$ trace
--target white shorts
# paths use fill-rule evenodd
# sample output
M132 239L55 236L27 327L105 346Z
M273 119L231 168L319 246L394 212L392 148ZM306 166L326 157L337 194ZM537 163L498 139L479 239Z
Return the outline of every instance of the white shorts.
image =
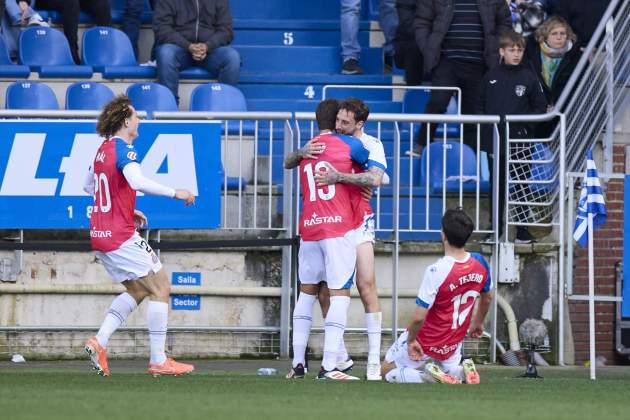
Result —
M423 370L425 365L430 359L433 363L437 363L445 373L455 373L461 361L461 343L452 355L447 359L443 361L440 361L433 359L425 355L420 361L412 360L409 356L407 343L408 331L404 331L390 348L387 352L384 360L389 363L395 363L397 368L406 367Z
M364 243L369 242L374 243L375 241L374 214L364 215L364 221L359 227L355 229L356 247Z
M115 281L120 282L128 280L135 280L146 276L151 272L156 273L161 270L162 265L157 255L139 234L136 231L133 236L125 242L116 250L105 253L96 250L96 256L103 264L106 270Z
M301 241L298 258L299 264L298 275L301 283L306 284L317 284L322 281L326 281L329 289L347 289L351 287L354 281L356 258L356 245L354 237L355 231L352 230L342 237L324 239L319 241Z

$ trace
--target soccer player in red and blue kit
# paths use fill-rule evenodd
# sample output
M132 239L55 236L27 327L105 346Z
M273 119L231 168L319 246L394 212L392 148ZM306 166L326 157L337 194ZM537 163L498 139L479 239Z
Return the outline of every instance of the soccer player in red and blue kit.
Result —
M393 383L417 383L430 382L479 384L479 376L471 359L465 359L460 365L462 342L468 331L472 337L480 337L483 332L483 323L492 299L492 283L488 264L481 255L467 252L464 247L473 230L473 222L461 208L447 210L442 219L442 239L446 255L427 268L416 300L417 306L407 330L403 332L387 353L382 368L382 373L387 381ZM473 320L473 309L478 297L479 304Z
M96 336L89 339L84 347L90 358L94 369L102 376L110 376L106 352L109 338L143 300L148 297L147 314L151 354L148 373L154 375L180 375L193 371L193 365L176 362L164 353L169 305L170 284L157 255L135 230L148 222L143 213L135 209L136 191L182 200L187 205L194 204L195 198L191 191L166 187L143 176L138 161L138 153L132 144L138 135L139 120L129 98L121 95L104 106L97 123L97 132L105 139L98 150L84 187L85 192L94 196L94 200L90 220L90 234L92 245L97 257L114 280L124 285L127 291L114 299Z
M336 369L337 355L345 328L350 300L350 289L354 280L356 257L356 247L355 230L361 222L353 208L354 194L360 194L360 190L347 184L317 185L315 174L333 167L340 173L351 173L355 164L366 166L370 153L357 138L333 133L339 106L337 101L328 99L321 102L316 109L317 124L320 132L315 141L324 147L323 153L313 156L289 156L285 162L285 167L290 168L299 162L303 203L300 224L301 243L299 253L299 264L300 294L293 313L293 344L294 358L288 378L304 378L305 351L310 333L313 309L320 287L320 282L325 281L330 291L330 306L325 321L324 355L318 378L333 380L359 380Z

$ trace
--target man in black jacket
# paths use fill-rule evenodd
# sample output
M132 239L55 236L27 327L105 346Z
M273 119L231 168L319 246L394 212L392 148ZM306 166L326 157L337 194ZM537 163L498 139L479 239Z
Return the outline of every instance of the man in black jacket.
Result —
M480 93L480 81L486 70L499 64L498 39L501 33L512 29L511 15L505 0L417 0L417 4L414 25L416 42L423 56L425 73L431 73L433 86L442 86L459 87L462 91L461 106L463 114L472 114L475 108L475 102ZM432 91L425 113L440 114L445 113L453 91ZM464 131L464 141L476 150L476 128L467 124ZM408 154L419 155L422 146L427 144L427 131L425 127L421 127L419 142ZM428 139L433 139L436 125L432 124Z
M154 14L153 26L158 46L156 52L158 75L158 81L170 89L179 102L178 92L179 72L189 67L198 66L205 68L221 83L237 85L240 74L240 54L229 45L233 38L232 21L228 0L158 0Z
M499 228L501 233L503 227L506 183L505 162L506 149L508 145L505 135L505 126L504 119L506 115L532 114L542 114L546 112L547 102L538 78L528 66L522 64L525 42L523 36L511 30L500 37L500 53L503 63L491 69L484 76L481 83L482 88L478 100L476 114L500 115L502 120L499 129L500 141L499 156L495 155L492 143L493 137L491 130L483 130L481 148L495 159L499 158ZM510 139L532 139L535 128L528 124L514 124L510 125ZM510 147L510 156L517 160L531 160L531 143L519 143ZM528 181L530 176L530 165L511 163L510 168L510 178L519 181ZM532 201L527 185L516 183L510 191L511 199ZM516 234L516 242L527 243L531 242L535 239L524 226L518 226ZM521 222L527 222L528 208L523 206L516 206L512 209L515 218ZM491 208L495 203L491 200ZM494 169L494 164L490 166Z

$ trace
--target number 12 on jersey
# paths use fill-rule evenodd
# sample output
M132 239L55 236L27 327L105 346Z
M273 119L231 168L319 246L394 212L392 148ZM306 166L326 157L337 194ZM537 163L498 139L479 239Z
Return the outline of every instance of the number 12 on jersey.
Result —
M474 303L479 294L478 292L472 290L462 294L458 295L452 298L453 306L454 304L453 313L453 318L452 329L454 330L458 328L463 324L467 317L474 307ZM466 305L472 297L472 301L466 308Z
M309 190L309 201L313 202L316 201L316 194L322 200L331 200L335 195L335 185L329 185L325 187L316 187L314 175L314 171L322 171L326 171L327 162L323 161L320 161L315 164L314 170L312 163L309 163L304 166L304 172L306 173ZM323 191L326 187L327 192Z

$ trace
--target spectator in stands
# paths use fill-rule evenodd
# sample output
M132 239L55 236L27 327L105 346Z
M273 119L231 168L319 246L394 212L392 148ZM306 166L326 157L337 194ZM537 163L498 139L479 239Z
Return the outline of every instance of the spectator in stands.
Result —
M416 0L397 0L396 5L399 23L396 32L394 41L395 51L395 60L396 66L405 70L405 78L406 84L411 86L420 85L424 79L423 62L422 55L415 41L415 35L413 27L413 23L415 16L416 4Z
M514 31L509 31L501 36L499 40L499 53L503 64L489 70L482 79L480 94L477 105L477 114L501 115L502 121L506 115L529 114L537 114L546 113L547 103L538 79L534 73L529 67L522 64L525 45L524 37ZM505 136L505 126L502 122L499 128L500 137L499 156L494 156L492 143L493 135L485 130L483 134L482 149L488 152L492 159L499 159L499 228L501 233L504 222L505 197L506 181L504 154L508 145ZM535 128L526 124L510 124L510 139L532 138ZM510 178L526 182L529 175L529 166L512 164L510 168ZM516 242L529 243L535 240L526 227L518 226L516 234ZM510 194L515 194L521 199L526 198L526 185L518 183ZM520 222L527 222L527 208L521 209L517 207L514 212ZM529 159L529 153L523 150L526 146L519 144L520 152L511 155L521 159ZM491 206L495 205L491 197Z
M233 38L232 21L228 0L199 0L196 8L193 2L182 2L178 0L159 0L154 11L153 25L156 37L157 48L156 53L159 82L171 90L179 102L178 87L180 71L192 66L199 66L208 70L221 83L236 85L239 81L241 60L239 53L229 45Z
M78 64L81 62L78 46L78 29L80 14L81 11L88 13L96 25L101 26L111 26L111 8L109 0L36 0L35 5L37 9L54 10L60 13L65 36L68 40L74 61Z
M558 0L555 8L555 12L566 21L576 34L579 47L583 49L587 46L606 10L611 0L585 0L581 1L571 0Z
M10 0L6 2L5 13L9 18L12 25L17 26L48 26L47 22L31 7L34 5L34 0L27 1L23 0Z
M26 26L50 26L43 19L32 7L34 0L29 2L21 0L10 0L1 2L0 9L5 12L0 14L2 17L2 34L4 42L8 52L11 57L16 57L18 49L19 35L22 28Z
M359 21L361 4L361 0L341 0L340 24L341 38L342 74L352 75L357 74L362 74L363 71L359 64L361 48L358 38L359 32ZM393 64L394 50L394 39L398 22L398 16L396 11L395 0L379 0L379 19L385 38L385 43L383 47L385 56L385 64L386 70L391 70Z
M558 16L553 16L543 23L538 29L534 38L528 40L525 60L534 71L541 83L548 103L551 108L557 102L572 73L579 61L581 54L577 41L577 37L565 20Z
M576 36L566 21L557 15L546 20L536 32L535 38L530 38L527 44L525 60L537 76L545 94L548 105L548 111L552 110L569 80L581 57L581 51L578 45ZM557 119L548 122L537 125L536 135L540 137L549 137L557 123Z
M461 108L464 114L474 113L476 100L479 96L482 86L480 82L487 69L499 64L498 41L499 35L512 29L510 10L505 0L487 0L481 3L476 0L417 0L416 12L414 24L416 42L423 55L425 73L431 73L433 86L459 87L462 91ZM445 113L453 91L437 91L432 91L425 113L440 114ZM464 141L476 151L476 128L469 124L464 127ZM422 145L427 144L427 129L422 125L417 145L406 154L420 156ZM432 124L428 139L433 139L437 124Z

